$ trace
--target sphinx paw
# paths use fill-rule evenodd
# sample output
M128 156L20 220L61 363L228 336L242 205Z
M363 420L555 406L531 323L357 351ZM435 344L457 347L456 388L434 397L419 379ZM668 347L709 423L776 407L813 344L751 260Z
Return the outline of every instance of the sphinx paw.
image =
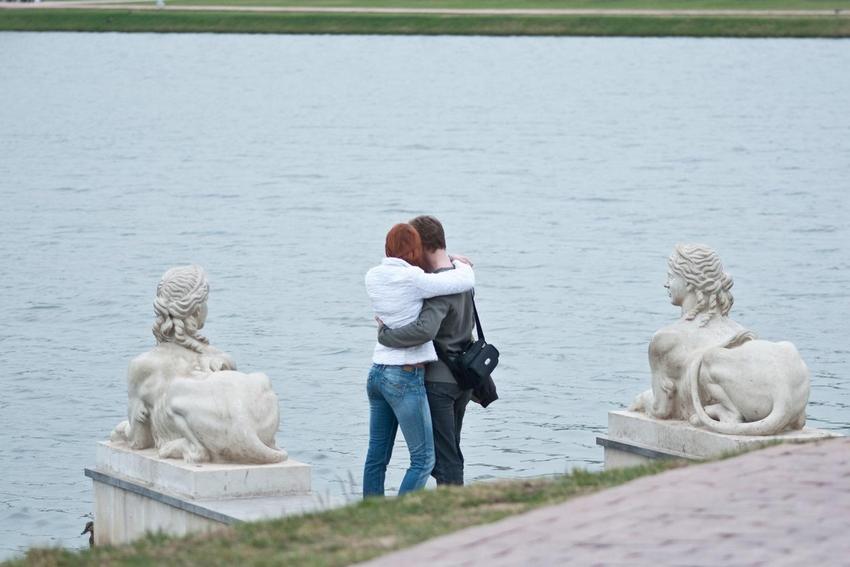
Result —
M637 395L627 411L648 413L648 410L653 406L653 394L651 390L647 390Z
M110 441L115 442L127 442L129 438L129 434L130 426L129 422L125 420L119 423L110 434Z
M171 458L178 459L183 457L185 442L183 439L178 439L167 442L158 449L158 458Z
M193 464L211 461L209 453L205 448L187 443L187 447L183 454L184 461L189 464Z

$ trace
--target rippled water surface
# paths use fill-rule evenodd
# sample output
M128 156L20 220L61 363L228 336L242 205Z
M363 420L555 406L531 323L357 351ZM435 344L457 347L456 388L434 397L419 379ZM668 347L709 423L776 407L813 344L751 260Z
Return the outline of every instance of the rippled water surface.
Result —
M652 332L678 316L663 290L667 255L678 240L713 244L735 278L733 317L765 338L794 340L812 370L810 425L850 434L850 228L850 97L850 41L322 37L2 33L0 65L0 369L0 555L7 556L33 543L82 546L81 530L91 509L91 484L81 470L94 462L94 446L124 417L126 363L151 346L152 301L158 278L167 267L192 261L206 266L212 282L207 335L245 370L267 372L281 400L280 443L297 459L311 463L318 492L356 496L367 439L366 377L375 331L362 277L380 259L388 226L425 211L444 220L451 250L469 254L476 262L479 307L488 336L503 352L496 378L502 399L488 409L470 408L463 433L469 480L553 474L575 467L599 468L602 454L594 438L606 428L606 410L620 408L650 383L645 351ZM388 484L399 485L407 451L397 449Z

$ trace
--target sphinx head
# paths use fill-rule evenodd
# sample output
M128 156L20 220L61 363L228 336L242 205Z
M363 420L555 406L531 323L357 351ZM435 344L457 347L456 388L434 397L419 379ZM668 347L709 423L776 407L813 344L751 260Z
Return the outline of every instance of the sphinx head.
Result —
M157 287L157 293L154 303L156 319L152 330L158 344L171 342L200 353L208 343L207 339L198 333L205 323L207 312L207 301L209 290L209 285L204 269L196 265L190 265L172 268L165 272Z
M673 303L684 307L686 295L692 294L693 300L689 302L683 318L690 321L700 316L700 325L705 326L713 316L728 316L734 301L731 291L733 284L732 276L725 272L719 257L715 251L707 246L699 244L677 244L668 261L668 269L672 280L668 285Z

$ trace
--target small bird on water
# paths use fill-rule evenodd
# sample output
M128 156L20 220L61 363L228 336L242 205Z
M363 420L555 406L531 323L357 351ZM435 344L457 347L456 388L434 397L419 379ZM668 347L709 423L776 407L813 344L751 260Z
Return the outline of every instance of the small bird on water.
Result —
M85 526L84 531L79 535L83 535L87 533L91 534L89 535L89 543L90 547L94 547L94 525L93 521L88 521Z

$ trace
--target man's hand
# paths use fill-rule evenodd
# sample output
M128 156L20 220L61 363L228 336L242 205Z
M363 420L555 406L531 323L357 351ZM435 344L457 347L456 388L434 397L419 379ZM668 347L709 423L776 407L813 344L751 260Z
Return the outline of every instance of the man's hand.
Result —
M455 260L466 264L472 267L473 265L472 261L467 257L463 255L454 254L450 254L449 256L450 260L455 261Z

